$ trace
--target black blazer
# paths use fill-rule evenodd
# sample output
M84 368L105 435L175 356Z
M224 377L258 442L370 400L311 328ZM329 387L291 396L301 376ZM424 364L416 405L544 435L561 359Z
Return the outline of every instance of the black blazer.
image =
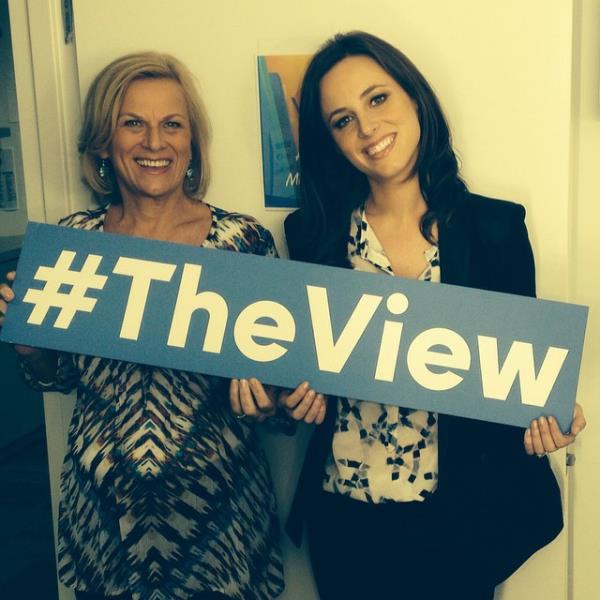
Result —
M474 552L486 553L487 564L494 581L498 584L509 576L536 551L556 537L562 528L562 513L559 489L547 459L528 456L523 449L523 429L515 427L440 414L438 427L439 477L437 495L451 521L472 544ZM467 194L445 223L439 223L439 248L442 282L505 293L535 296L535 273L533 257L524 221L525 209L518 204ZM286 527L287 532L298 545L301 541L304 520L317 491L321 488L324 461L330 451L336 412L330 409L324 424L316 428L311 439ZM285 230L290 258L314 263L313 245L309 244L301 213L297 211L285 219ZM340 254L328 263L349 266L346 256Z

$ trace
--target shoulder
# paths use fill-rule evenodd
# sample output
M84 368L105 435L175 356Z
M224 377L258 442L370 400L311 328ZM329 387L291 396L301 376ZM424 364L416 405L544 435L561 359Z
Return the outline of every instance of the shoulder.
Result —
M519 218L523 218L525 214L525 210L524 206L513 201L506 200L487 197L477 194L469 193L465 195L463 206L466 210L469 210L481 218L490 217L501 219Z
M58 225L68 227L83 229L94 229L99 227L103 222L108 207L99 207L99 208L76 212L59 220Z
M473 233L482 239L490 242L501 241L514 233L515 229L522 229L526 212L524 206L512 201L491 198L475 194L467 193L456 211L456 217L463 220Z
M312 254L311 249L314 253L315 248L310 245L308 241L311 237L306 224L302 211L299 209L287 215L284 221L284 230L288 251L289 257L294 260L306 261L311 262Z
M211 205L211 209L213 217L213 229L211 233L211 239L216 247L257 254L276 255L276 250L271 232L258 221L255 217L241 213L227 211Z
M314 222L310 220L301 208L287 216L284 222L284 227L289 257L294 260L312 263L349 268L350 266L347 256L347 245L350 228L350 214L346 215L341 213L335 216L337 220L333 225L329 222L329 228L325 231L320 230Z
M451 257L458 254L469 257L470 271L468 278L471 286L494 291L531 296L535 296L535 268L532 250L524 219L526 210L522 205L504 200L493 199L473 194L468 194L452 216L446 227L440 230L440 248L445 235L446 248L439 250L443 261L444 252Z
M291 213L286 216L284 220L284 225L287 231L288 229L293 230L300 228L302 224L302 211L299 209Z

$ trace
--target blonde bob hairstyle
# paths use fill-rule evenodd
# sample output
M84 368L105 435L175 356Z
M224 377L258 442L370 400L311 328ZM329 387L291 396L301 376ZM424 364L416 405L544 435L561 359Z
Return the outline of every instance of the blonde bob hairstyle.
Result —
M103 204L108 201L119 202L120 197L112 168L106 170L105 177L99 177L100 153L108 151L125 93L130 83L140 79L173 79L181 85L187 105L190 120L192 141L191 158L192 177L185 176L183 187L184 192L189 198L199 200L205 196L210 181L210 170L208 158L208 149L211 133L206 111L196 88L192 74L179 60L167 54L152 52L139 52L123 56L110 63L96 76L86 96L83 119L78 146L81 159L84 182L93 190L96 200Z

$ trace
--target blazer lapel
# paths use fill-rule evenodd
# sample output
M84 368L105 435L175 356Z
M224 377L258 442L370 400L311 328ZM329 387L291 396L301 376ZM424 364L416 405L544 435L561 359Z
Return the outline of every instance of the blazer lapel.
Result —
M450 284L468 286L473 284L469 280L471 261L471 250L468 224L465 217L465 211L460 208L456 209L446 224L438 224L439 238L439 248L441 275L441 282Z

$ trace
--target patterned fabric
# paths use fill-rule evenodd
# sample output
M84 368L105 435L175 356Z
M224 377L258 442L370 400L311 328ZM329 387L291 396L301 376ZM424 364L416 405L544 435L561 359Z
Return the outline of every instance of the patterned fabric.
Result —
M374 503L393 501L422 501L437 488L437 413L350 399L342 399L338 401L335 429L331 452L326 463L323 487L325 491L347 495L357 500ZM354 269L385 274L393 276L393 270L382 246L368 222L363 208L357 208L352 215L348 245L348 256ZM417 279L439 283L441 273L437 246L432 246L424 254L427 266Z
M266 600L278 596L283 589L282 566L278 542L279 534L272 483L266 459L252 427L232 416L228 400L228 380L215 377L88 356L61 354L56 381L38 386L65 392L77 387L77 400L69 430L69 442L61 479L62 495L59 518L59 576L66 586L113 596L130 590L135 600L184 600L203 590L217 591L240 600ZM252 218L211 207L213 223L203 247L277 256L271 235ZM106 209L77 213L61 221L61 225L102 231ZM31 372L25 375L35 384Z

